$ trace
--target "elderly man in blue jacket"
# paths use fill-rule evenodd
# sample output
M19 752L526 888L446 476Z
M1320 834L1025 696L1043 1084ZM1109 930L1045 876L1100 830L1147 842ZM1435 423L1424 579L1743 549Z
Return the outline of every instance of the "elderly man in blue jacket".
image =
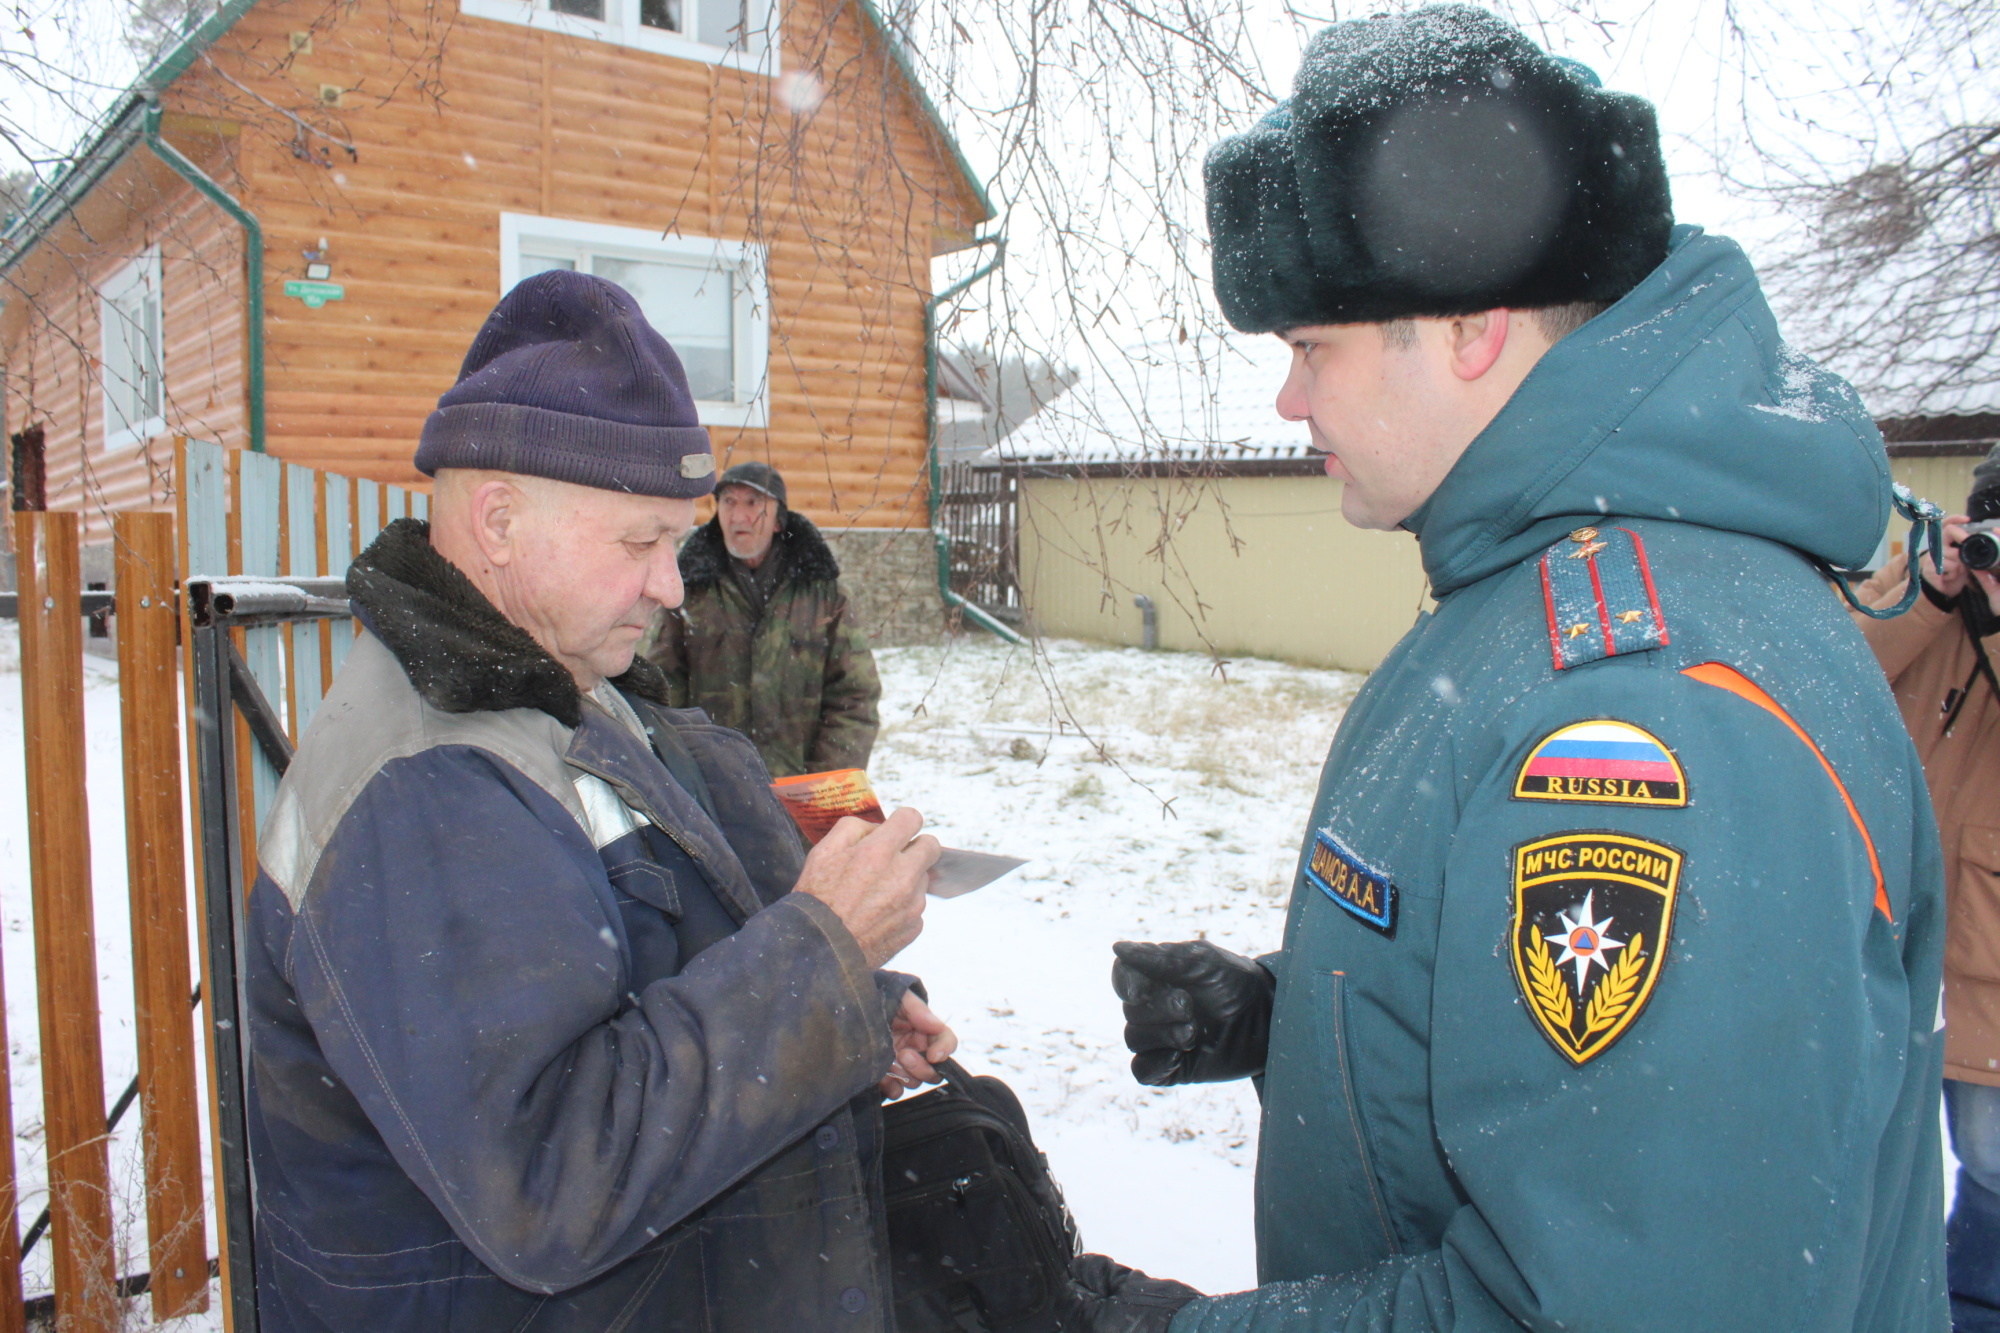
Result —
M1937 1332L1947 1327L1939 1144L1941 867L1921 771L1862 638L1825 589L1823 570L1866 562L1890 518L1890 475L1878 434L1850 388L1784 345L1743 252L1672 219L1653 112L1479 9L1444 6L1327 28L1308 49L1291 101L1211 154L1206 171L1218 298L1232 324L1286 338L1295 353L1277 408L1308 426L1354 524L1415 533L1436 602L1366 683L1336 736L1310 816L1281 953L1253 962L1204 945L1122 945L1116 970L1138 1077L1151 1085L1260 1076L1259 1289L1184 1303L1172 1333L1510 1333Z
M395 522L354 563L347 585L366 634L358 640L286 774L263 836L250 908L251 1144L258 1200L256 1283L263 1333L893 1331L879 1168L880 1096L931 1074L953 1040L900 976L877 969L917 934L934 844L908 810L878 828L845 820L807 857L748 740L665 703L665 680L633 652L653 615L681 599L675 548L713 484L714 460L677 358L621 289L588 275L550 271L505 296L472 345L460 379L427 422L415 462L437 478L432 523Z

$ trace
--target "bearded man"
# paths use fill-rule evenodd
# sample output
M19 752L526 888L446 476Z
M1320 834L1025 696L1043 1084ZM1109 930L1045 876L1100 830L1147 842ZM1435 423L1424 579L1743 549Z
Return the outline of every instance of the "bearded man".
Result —
M1347 710L1313 799L1281 952L1256 962L1201 943L1124 945L1115 972L1139 1080L1154 1085L1260 1076L1257 1290L1188 1301L1171 1333L1611 1333L1796 1330L1937 1333L1947 1327L1939 1141L1941 873L1937 836L1916 756L1862 636L1826 593L1822 570L1865 563L1890 518L1889 468L1878 433L1850 388L1784 345L1746 256L1733 243L1673 223L1654 112L1482 10L1456 5L1333 25L1309 46L1290 101L1209 155L1206 176L1218 300L1237 329L1283 337L1294 353L1277 411L1308 427L1350 523L1414 533L1436 599Z
M354 563L348 582L360 636L286 773L262 840L249 920L250 1130L258 1199L257 1294L265 1333L438 1333L442 1330L892 1331L879 1169L880 1097L933 1074L954 1038L885 962L917 935L935 843L908 809L878 827L845 820L808 856L744 738L666 703L664 680L634 649L658 612L681 601L676 549L713 484L714 461L678 359L627 294L600 278L556 270L523 281L493 311L424 431L416 466L436 479L431 523L395 522Z

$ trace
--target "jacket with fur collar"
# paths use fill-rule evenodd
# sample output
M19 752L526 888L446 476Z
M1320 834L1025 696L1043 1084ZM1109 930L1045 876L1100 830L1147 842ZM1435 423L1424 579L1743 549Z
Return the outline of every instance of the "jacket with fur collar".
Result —
M786 564L780 582L829 583L839 579L839 564L818 528L801 513L788 509L774 541ZM703 525L687 540L679 556L683 583L690 589L712 585L723 578L729 568L729 557L721 531L719 517Z
M569 674L432 549L423 523L393 523L350 569L350 595L365 625L281 782L264 828L249 909L245 1008L253 1053L248 1120L258 1197L259 1312L264 1333L526 1327L560 1333L697 1328L723 1333L832 1327L886 1333L892 1296L881 1230L878 1079L893 1059L888 1022L909 980L874 971L832 909L795 886L804 853L754 751L740 735L650 700L659 672L642 662L619 681L652 743L581 696Z
M776 777L866 766L878 728L879 677L867 640L855 622L838 578L839 566L818 529L802 515L788 511L780 535L784 566L760 607L733 574L717 521L699 528L684 545L679 560L686 593L682 607L665 617L649 655L664 673L673 705L700 708L717 722L746 733Z

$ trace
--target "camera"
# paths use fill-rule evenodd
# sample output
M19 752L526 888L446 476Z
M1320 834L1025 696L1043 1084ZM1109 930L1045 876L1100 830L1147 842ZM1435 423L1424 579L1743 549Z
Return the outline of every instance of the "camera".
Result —
M2000 564L2000 519L1990 519L1967 525L1965 536L1959 547L1960 557L1966 568L1979 571L1991 570Z

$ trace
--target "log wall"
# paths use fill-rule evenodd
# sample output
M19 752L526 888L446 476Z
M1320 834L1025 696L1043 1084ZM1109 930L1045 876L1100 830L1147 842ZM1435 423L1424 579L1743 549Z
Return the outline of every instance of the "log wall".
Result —
M409 34L390 52L391 0L366 0L336 10L315 0L282 0L254 7L169 94L167 134L256 213L265 232L268 449L286 460L407 485L423 483L410 464L420 427L500 292L499 214L509 211L768 245L771 309L767 428L716 428L722 462L764 458L787 473L795 505L823 524L902 527L924 521L923 305L939 237L969 234L982 211L881 42L850 0L803 0L784 14L782 66L825 90L816 109L793 111L771 77L475 17L454 17L428 90L412 77ZM7 429L40 419L50 430L50 506L106 510L169 502L165 447L173 434L243 444L239 251L235 224L164 175L139 149L94 194L95 226L67 228L43 244L13 275L32 295L0 323L7 364ZM91 354L97 335L93 285L158 237L166 252L169 423L161 441L106 457ZM351 155L261 109L238 89L290 106L327 85L346 89L327 123L354 146ZM324 238L345 297L315 310L281 292ZM315 24L309 49L292 53L292 33Z
M100 186L88 210L49 239L11 279L4 336L6 385L5 420L9 433L37 421L46 427L49 508L83 512L85 541L101 541L110 534L110 513L172 506L172 437L179 435L240 447L244 440L242 256L239 230L154 162L128 160ZM161 252L164 348L163 433L156 438L107 449L99 360L102 348L98 293L99 286L153 245Z

